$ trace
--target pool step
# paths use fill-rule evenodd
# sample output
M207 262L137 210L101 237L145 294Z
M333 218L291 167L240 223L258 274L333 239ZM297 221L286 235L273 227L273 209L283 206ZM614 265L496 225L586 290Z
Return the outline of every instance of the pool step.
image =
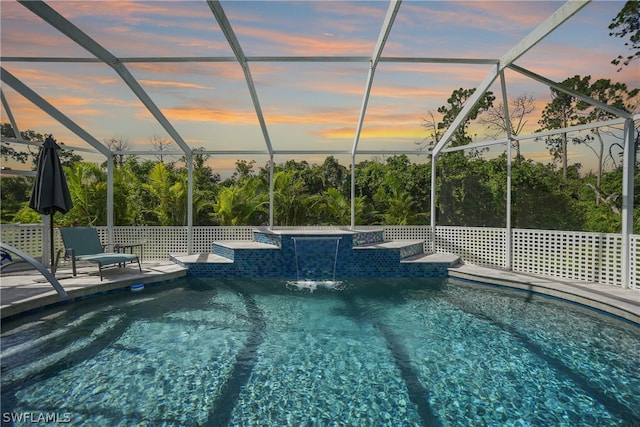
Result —
M383 250L398 251L400 256L401 261L408 258L419 255L424 253L424 240L392 240L366 244L361 244L353 247L354 250Z
M437 263L448 264L450 268L458 265L462 262L461 258L457 255L448 253L424 253L418 255L412 256L402 260L401 263L405 263L409 264L414 263Z
M236 254L241 256L245 251L264 250L279 250L279 247L269 244L253 241L215 241L213 244L213 254L226 259L233 261L236 259Z
M119 327L124 316L110 313L112 307L111 306L86 314L53 331L44 334L40 334L46 319L27 325L25 329L32 329L34 335L39 337L29 341L12 346L10 337L11 333L3 334L3 347L0 356L3 367L8 372L3 374L3 386L15 383L38 374L55 364L68 365L74 359L74 355L82 353L99 341L106 343L112 341L109 337L113 330ZM36 353L48 348L58 348L58 351L50 352L46 358L39 358L33 361L25 363L24 353ZM78 337L78 330L86 330L86 335Z
M439 256L424 256L425 239L412 239L384 240L384 229L353 230L347 229L315 230L277 230L255 229L252 240L219 240L212 243L211 254L176 256L171 259L190 270L188 275L198 277L241 278L266 278L285 279L305 277L371 278L396 277L447 277L447 269L459 262L459 258L443 258Z

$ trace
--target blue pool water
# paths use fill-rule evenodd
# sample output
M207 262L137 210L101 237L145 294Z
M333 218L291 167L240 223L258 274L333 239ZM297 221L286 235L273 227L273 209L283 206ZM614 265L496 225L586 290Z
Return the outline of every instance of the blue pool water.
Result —
M222 426L226 425L259 426L311 425L326 426L623 426L640 424L640 328L576 306L548 299L449 280L374 280L334 283L306 282L299 284L270 280L191 280L100 297L27 316L2 324L2 415L4 424L13 416L16 425L32 425L19 414L52 414L75 425L108 426Z

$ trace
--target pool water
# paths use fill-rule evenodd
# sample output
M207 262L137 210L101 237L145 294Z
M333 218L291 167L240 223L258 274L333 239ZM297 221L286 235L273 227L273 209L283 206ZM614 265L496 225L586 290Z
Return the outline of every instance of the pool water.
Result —
M227 426L286 426L290 425L347 426L623 426L640 424L640 331L638 327L580 307L540 297L448 280L374 280L334 283L291 283L269 280L238 280L190 279L184 282L103 296L27 316L2 324L2 415L4 424L14 415L15 425L30 425L29 419L16 419L22 413L55 415L76 425L109 426Z

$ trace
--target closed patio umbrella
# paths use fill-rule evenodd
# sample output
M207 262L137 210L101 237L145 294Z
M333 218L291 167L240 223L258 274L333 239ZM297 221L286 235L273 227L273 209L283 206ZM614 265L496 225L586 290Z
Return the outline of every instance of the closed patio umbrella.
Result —
M53 270L54 264L54 242L53 238L54 230L54 216L55 212L65 213L72 209L73 205L66 179L57 151L60 148L51 135L47 136L41 149L37 167L35 180L29 203L29 207L41 214L50 216L50 244L51 266Z

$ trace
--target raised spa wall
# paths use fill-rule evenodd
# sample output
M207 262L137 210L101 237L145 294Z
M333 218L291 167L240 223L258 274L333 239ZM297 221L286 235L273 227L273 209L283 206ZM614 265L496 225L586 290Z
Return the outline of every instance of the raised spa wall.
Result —
M326 230L304 231L280 230L276 231L264 230L254 230L253 241L218 241L213 243L212 248L213 257L208 257L206 262L178 262L188 268L188 275L195 277L210 278L268 278L292 280L338 280L358 278L370 278L447 277L448 269L460 262L458 257L431 260L424 253L424 240L383 241L383 229L359 231L355 230Z

